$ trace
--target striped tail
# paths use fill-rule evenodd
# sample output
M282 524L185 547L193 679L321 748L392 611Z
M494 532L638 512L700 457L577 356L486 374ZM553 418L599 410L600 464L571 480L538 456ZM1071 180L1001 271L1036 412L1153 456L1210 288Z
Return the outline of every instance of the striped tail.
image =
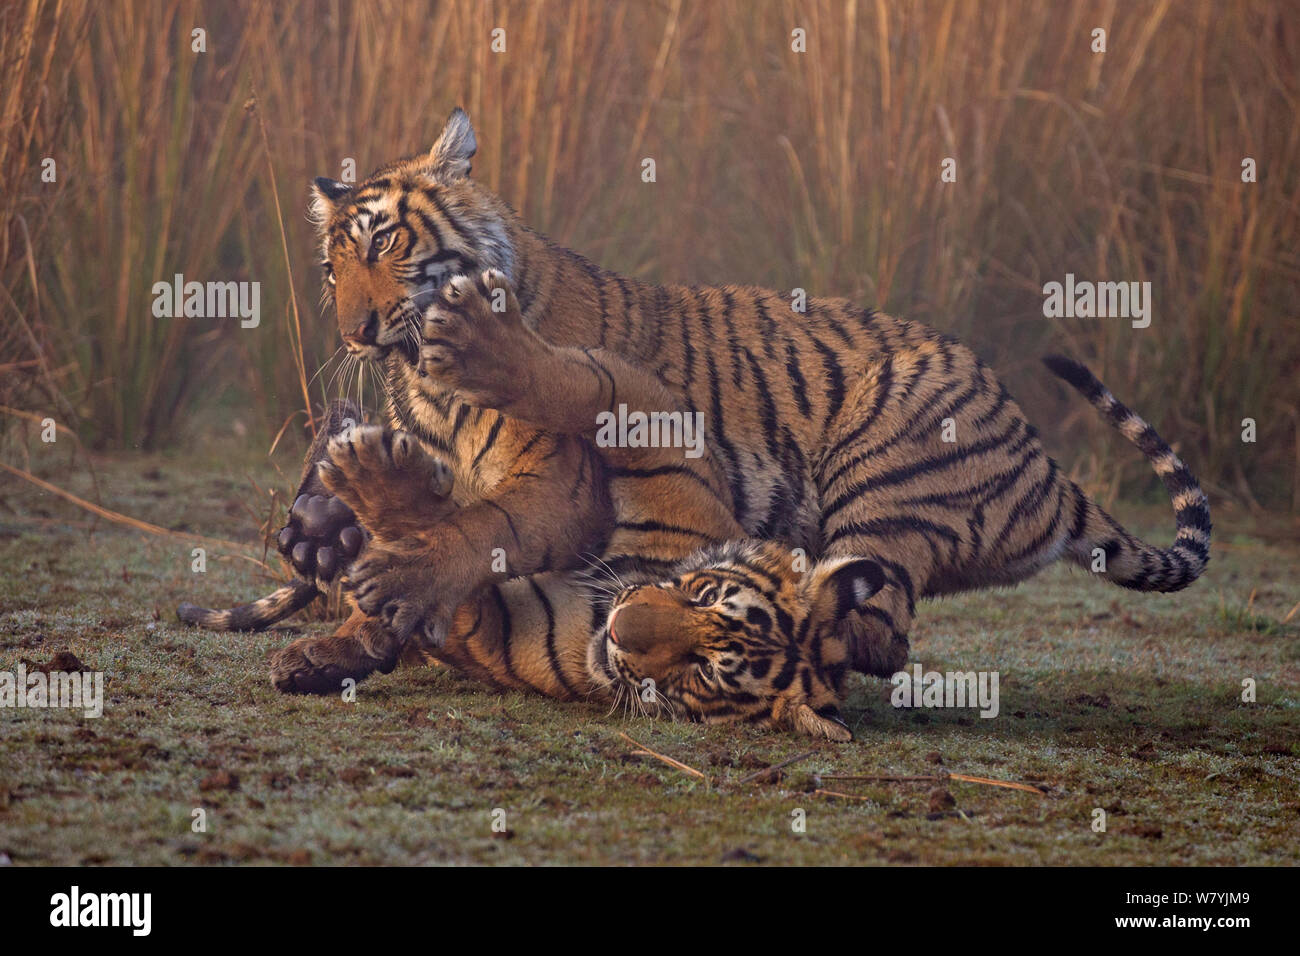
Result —
M320 592L314 584L296 578L291 583L256 601L225 610L213 610L202 608L187 602L177 607L177 616L182 622L213 630L236 631L257 631L269 627L311 603Z
M1134 590L1172 592L1186 587L1203 573L1209 558L1211 518L1207 499L1196 478L1152 427L1120 403L1085 366L1068 358L1050 355L1043 360L1050 370L1084 395L1121 433L1141 450L1163 481L1174 507L1177 531L1174 543L1169 549L1156 548L1131 535L1072 482L1068 482L1075 496L1074 522L1066 550L1079 565L1096 570L1115 583ZM1097 564L1097 548L1105 554L1104 572Z

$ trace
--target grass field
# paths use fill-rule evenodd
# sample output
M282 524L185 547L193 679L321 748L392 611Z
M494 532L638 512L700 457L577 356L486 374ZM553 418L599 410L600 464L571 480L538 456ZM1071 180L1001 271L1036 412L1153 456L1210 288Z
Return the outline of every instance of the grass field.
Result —
M281 697L268 684L264 657L290 635L211 634L179 627L171 610L184 597L217 603L251 598L269 583L255 563L211 554L206 575L190 572L190 543L110 526L8 475L0 477L0 671L47 663L64 650L107 677L103 718L62 710L0 710L0 857L16 864L355 863L667 863L1296 864L1300 858L1300 617L1280 623L1300 597L1300 547L1292 519L1255 525L1220 513L1212 563L1204 579L1179 596L1136 596L1059 567L1016 589L923 605L913 635L913 659L935 670L998 670L1001 714L986 721L972 711L893 709L887 683L855 677L847 706L856 742L836 746L748 728L708 728L627 718L598 707L492 693L450 672L403 670L361 684L356 701ZM168 528L247 541L254 556L252 513L267 510L249 484L284 485L264 459L233 454L202 462L179 456L122 457L95 462L103 505ZM1038 784L1043 794L948 780L949 805L934 782L852 782L827 779L837 774L933 775L945 771ZM60 443L32 468L54 483L89 498L93 485ZM1172 517L1163 510L1119 509L1120 515L1160 543L1172 537ZM706 774L707 782L636 751L621 732ZM774 781L742 779L811 750ZM1240 700L1246 677L1257 682L1257 702ZM1106 809L1106 832L1092 830L1094 808ZM190 829L197 808L206 810L206 833ZM505 834L491 829L497 808L505 810ZM806 833L791 832L798 809L805 811Z

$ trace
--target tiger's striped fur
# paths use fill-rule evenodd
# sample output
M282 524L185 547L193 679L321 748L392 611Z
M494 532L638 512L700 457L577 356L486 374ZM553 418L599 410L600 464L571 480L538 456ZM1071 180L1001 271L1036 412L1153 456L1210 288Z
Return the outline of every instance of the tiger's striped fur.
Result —
M302 609L316 599L320 592L315 582L295 579L271 593L250 603L220 610L204 608L189 602L182 602L177 608L177 616L181 622L211 630L248 631L262 630Z
M475 141L467 118L457 110L430 155L390 164L356 187L318 180L315 206L344 342L357 353L384 363L391 399L390 422L450 461L461 497L454 539L440 524L361 574L379 585L379 599L362 608L372 617L387 605L411 604L405 627L426 635L425 651L439 651L426 622L448 611L425 593L451 569L486 561L489 542L513 539L524 559L516 574L574 565L572 543L538 561L544 543L581 497L564 488L555 469L527 495L502 494L524 450L583 431L571 417L570 392L581 388L613 404L608 369L615 361L650 370L680 408L705 414L711 450L724 478L736 522L746 535L785 542L823 560L866 559L882 569L882 588L842 621L852 667L881 676L895 672L907 658L907 633L918 598L976 587L1017 583L1063 555L1088 565L1096 548L1107 556L1107 577L1129 588L1174 591L1197 577L1208 559L1209 507L1194 478L1152 431L1111 399L1082 367L1054 359L1052 369L1082 390L1151 459L1173 495L1179 536L1170 550L1151 547L1127 533L1060 472L1009 393L969 349L934 330L834 299L812 298L799 313L777 292L755 288L655 286L606 271L527 228L504 202L467 177ZM449 275L485 266L502 271L514 289L525 326L536 333L530 354L508 348L475 364L452 343L453 361L424 361L419 333L420 314ZM511 591L496 619L549 621L557 608L534 578L499 586ZM499 678L516 664L506 647L466 669ZM687 538L665 521L621 530L674 540ZM472 600L455 611L451 636L486 612ZM660 477L614 470L610 488ZM502 453L487 457L506 429L523 428ZM473 593L463 576L452 575L452 593ZM631 550L611 557L636 564ZM552 676L548 692L565 690Z

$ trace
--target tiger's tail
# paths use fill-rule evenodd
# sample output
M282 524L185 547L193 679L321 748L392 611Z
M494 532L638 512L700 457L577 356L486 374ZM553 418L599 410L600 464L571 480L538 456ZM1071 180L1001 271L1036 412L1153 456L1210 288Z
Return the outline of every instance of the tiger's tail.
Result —
M1209 558L1211 519L1207 498L1194 475L1151 426L1115 399L1106 387L1084 365L1062 356L1048 356L1043 360L1049 369L1085 396L1094 407L1131 442L1140 449L1161 478L1173 504L1177 531L1172 547L1156 548L1133 536L1085 494L1074 482L1067 482L1075 497L1073 525L1066 545L1068 555L1079 565L1093 569L1118 585L1135 590L1169 592L1183 589L1203 573Z
M176 614L182 622L213 630L238 631L255 631L262 630L278 622L311 603L320 592L314 584L296 579L272 593L251 603L224 610L211 610L186 602L179 605Z

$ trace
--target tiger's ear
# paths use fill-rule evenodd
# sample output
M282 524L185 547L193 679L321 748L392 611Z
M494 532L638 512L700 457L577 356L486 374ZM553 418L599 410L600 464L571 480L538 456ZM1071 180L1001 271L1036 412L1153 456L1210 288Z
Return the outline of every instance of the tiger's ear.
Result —
M457 107L452 112L441 134L430 150L429 155L431 173L437 178L449 182L466 178L471 170L471 160L477 150L477 141L469 116L462 108Z
M885 575L879 564L871 559L849 557L822 561L814 566L808 594L811 605L818 615L835 619L841 618L850 611L862 608L885 584Z
M791 716L794 729L812 737L845 743L853 740L852 734L838 708L832 705L815 710L805 702L795 708Z
M320 227L328 222L336 209L351 192L351 187L347 184L324 177L318 177L313 181L310 204L310 219Z

